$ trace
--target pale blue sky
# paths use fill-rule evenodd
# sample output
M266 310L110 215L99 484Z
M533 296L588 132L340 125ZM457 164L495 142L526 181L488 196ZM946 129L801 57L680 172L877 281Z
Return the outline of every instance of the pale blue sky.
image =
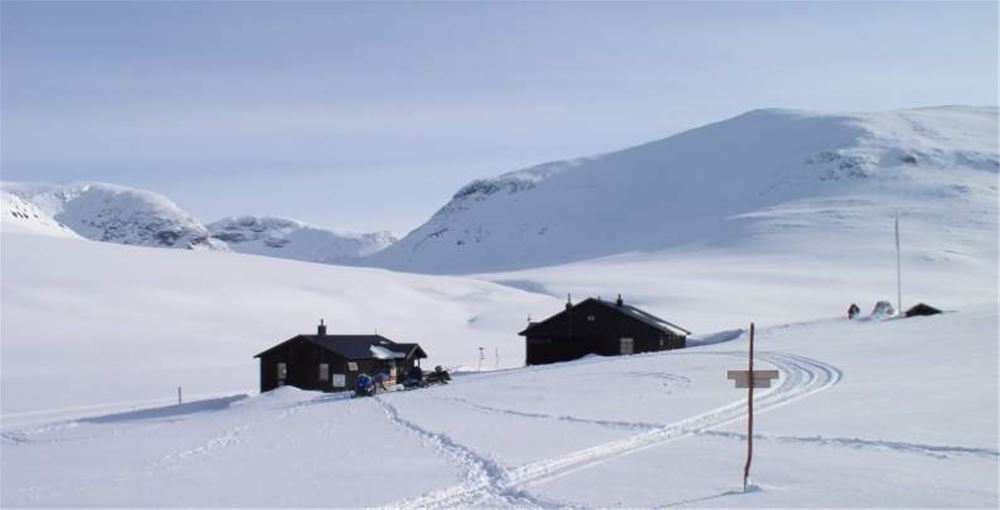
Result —
M391 229L401 234L419 225L466 182L536 163L622 148L761 107L801 108L826 111L863 111L946 104L997 104L997 3L777 3L483 3L49 2L19 3L4 1L2 5L2 178L6 180L101 180L163 192L207 223L227 214L261 213L295 218L319 225L360 230Z

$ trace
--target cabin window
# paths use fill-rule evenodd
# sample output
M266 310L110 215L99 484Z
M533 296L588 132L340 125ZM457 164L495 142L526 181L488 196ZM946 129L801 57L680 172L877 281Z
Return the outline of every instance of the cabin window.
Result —
M346 374L333 374L332 379L332 387L346 387Z
M634 342L633 338L620 338L620 354L634 354Z
M354 372L358 371L358 366L356 362L349 362L347 364L348 366L348 370Z
M277 365L277 378L281 384L283 383L287 376L287 364L283 362L279 362Z
M590 322L594 322L596 321L596 317L593 315L588 315L587 317L587 321Z
M389 363L389 373L392 378L395 378L397 374L396 369L396 365L395 360L390 360Z
M325 381L329 380L330 373L329 368L329 363L321 363L319 366L319 381Z

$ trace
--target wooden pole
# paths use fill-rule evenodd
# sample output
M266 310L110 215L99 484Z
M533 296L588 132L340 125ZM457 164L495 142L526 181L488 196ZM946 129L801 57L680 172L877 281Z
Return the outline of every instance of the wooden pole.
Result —
M750 326L749 343L749 374L748 397L747 455L744 470L743 488L746 493L748 486L748 482L752 456L753 428L753 394L754 388L753 365L754 325L752 322Z
M180 386L177 387L177 392L178 404L179 406L182 402L182 390Z

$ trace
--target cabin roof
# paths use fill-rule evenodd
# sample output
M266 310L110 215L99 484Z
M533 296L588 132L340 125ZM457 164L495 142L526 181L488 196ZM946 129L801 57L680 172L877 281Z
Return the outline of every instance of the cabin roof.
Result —
M683 336L689 335L692 333L684 328L656 316L638 308L624 303L620 304L616 301L607 301L597 298L589 298L573 306L573 308L589 303L593 303L604 306L604 307L626 315L658 330L676 335ZM518 334L522 335L526 335L528 331L557 317L567 312L564 310L540 322L533 322L523 331Z
M663 319L633 306L626 304L619 305L615 302L609 302L598 299L597 302L607 307L619 310L647 324L663 331L682 336L690 335L691 331Z
M383 359L404 359L411 356L418 358L427 358L426 354L417 343L397 343L380 335L311 335L303 334L294 337L253 356L256 358L288 342L299 339L303 339L348 360Z

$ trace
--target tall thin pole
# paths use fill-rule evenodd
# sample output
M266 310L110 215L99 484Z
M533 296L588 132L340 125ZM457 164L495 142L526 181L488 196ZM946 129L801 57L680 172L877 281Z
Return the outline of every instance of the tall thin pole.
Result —
M901 300L901 264L900 247L899 224L899 215L897 211L895 218L895 241L897 260L897 314L902 314L903 306Z
M747 455L744 470L743 488L746 493L748 486L748 482L752 456L753 428L753 395L754 387L753 366L754 332L754 322L750 325L749 348L749 365L748 404Z

